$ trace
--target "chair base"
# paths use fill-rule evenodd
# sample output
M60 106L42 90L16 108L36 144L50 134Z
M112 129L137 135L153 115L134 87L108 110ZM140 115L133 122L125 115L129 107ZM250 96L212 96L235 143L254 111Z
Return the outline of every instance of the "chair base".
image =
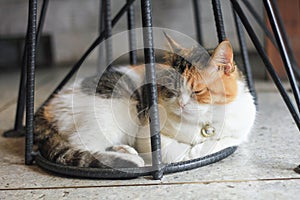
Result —
M6 131L3 133L3 137L10 138L24 137L26 132L26 131L25 127L21 127L23 128L18 130L14 129Z
M294 169L294 170L296 173L300 174L300 164L299 166Z
M109 168L105 169L95 168L87 168L71 166L67 166L51 162L38 153L35 158L36 164L42 168L48 171L56 173L61 175L75 177L79 178L102 179L130 179L137 178L143 176L151 176L158 171L151 166L132 168L113 169ZM236 151L237 147L230 147L216 153L203 157L187 161L173 163L162 166L162 170L163 174L168 174L183 171L189 170L205 166L219 161L229 156Z

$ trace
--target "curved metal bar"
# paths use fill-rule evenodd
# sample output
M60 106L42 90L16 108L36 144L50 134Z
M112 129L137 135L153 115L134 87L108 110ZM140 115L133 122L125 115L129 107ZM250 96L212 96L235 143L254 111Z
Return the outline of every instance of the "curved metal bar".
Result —
M220 0L212 0L212 3L214 15L215 21L218 37L219 43L220 43L226 39L226 36L224 24L222 13Z
M146 68L146 73L147 95L147 99L148 105L150 109L149 115L150 127L151 140L152 160L152 166L156 169L153 173L153 179L161 179L163 175L162 164L161 152L160 135L160 128L158 107L157 98L158 100L156 81L155 58L153 42L152 17L152 6L150 0L142 0L141 3L142 16L143 32L144 52L144 56Z
M72 166L66 166L51 162L44 158L38 153L35 158L37 165L45 169L55 173L68 176L84 178L103 179L127 179L136 178L142 176L148 176L153 174L153 171L157 170L151 166L149 167L130 168L114 169L87 168L76 167ZM167 164L164 169L164 174L168 174L183 171L189 170L205 166L219 161L226 158L232 154L236 151L237 147L230 147L216 153L200 158L182 162Z
M176 163L172 163L166 166L164 170L164 173L167 174L177 172L186 171L184 170L189 170L205 166L211 164L215 163L225 158L234 153L237 149L237 148L235 145L234 147L230 147L213 154L200 158L187 161L180 162Z
M85 168L81 167L67 166L51 162L46 159L39 154L35 157L35 159L36 163L41 167L52 172L54 172L63 175L75 177L86 178L110 179L127 179L136 178L140 176L150 176L153 170L152 167L143 167L131 168L113 169L109 168L105 169L99 168Z
M29 27L27 45L27 56L28 54L27 63L27 77L26 100L26 127L25 150L25 163L28 165L33 163L33 158L32 154L33 146L33 142L34 120L34 111L35 77L35 72L36 50L36 41L37 43L36 36L37 8L37 0L29 0L29 17L28 21L29 23Z
M234 9L239 16L252 41L254 45L261 57L266 67L266 68L274 82L281 95L289 110L299 130L300 130L300 118L298 113L290 99L277 74L272 65L265 52L256 35L249 22L247 18L243 12L239 4L236 0L231 0L232 5Z
M293 92L296 104L298 108L298 115L300 111L300 95L296 80L294 75L292 66L286 47L285 43L281 34L281 32L277 22L273 7L270 1L271 0L264 0L263 3L264 1L265 8L267 12L271 26L276 39L284 66Z

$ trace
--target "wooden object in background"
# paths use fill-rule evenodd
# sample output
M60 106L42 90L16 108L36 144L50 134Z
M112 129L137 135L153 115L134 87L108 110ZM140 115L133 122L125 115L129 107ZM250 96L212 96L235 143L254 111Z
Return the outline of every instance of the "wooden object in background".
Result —
M277 3L279 8L280 14L283 20L284 24L284 26L288 35L288 39L290 43L295 57L299 67L300 63L300 0L277 0ZM286 75L280 55L277 50L268 38L266 41L266 49L267 53L270 58L271 62L274 66L280 77L285 78L287 78ZM270 26L268 22L268 26L270 29Z

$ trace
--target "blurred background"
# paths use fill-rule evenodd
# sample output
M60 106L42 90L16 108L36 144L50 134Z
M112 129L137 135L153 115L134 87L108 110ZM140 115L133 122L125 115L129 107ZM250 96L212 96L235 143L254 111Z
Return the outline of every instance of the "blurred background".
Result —
M39 68L58 66L71 66L84 52L98 35L99 23L99 0L51 0L48 8L43 35L39 45L39 51L37 59ZM19 69L21 61L27 22L27 1L21 0L1 0L0 3L0 71L9 71ZM176 30L196 39L196 35L192 0L185 1L179 0L153 0L153 26L161 27ZM300 0L277 0L283 20L289 36L294 52L296 58L300 61ZM203 47L210 49L215 48L218 42L212 9L211 0L200 0L200 10ZM223 9L223 15L225 23L226 34L231 41L238 56L239 48L230 1L221 1ZM278 69L278 70L283 77L284 73L281 69L280 59L276 52L276 48L267 40L264 33L253 18L247 11L249 19L261 42L265 47L273 63ZM267 79L268 77L264 69L263 65L250 40L247 35L247 40L254 76L257 79ZM267 23L265 17L262 0L252 0L249 1L261 18ZM127 24L125 15L113 30L113 34L126 30ZM120 0L116 1L112 1L112 16L114 16L123 5L125 1ZM137 27L141 27L140 6L140 2L136 1L135 6ZM88 62L97 63L97 53L89 57ZM118 51L118 48L114 48L114 52ZM125 45L126 41L124 39L124 44L117 45Z

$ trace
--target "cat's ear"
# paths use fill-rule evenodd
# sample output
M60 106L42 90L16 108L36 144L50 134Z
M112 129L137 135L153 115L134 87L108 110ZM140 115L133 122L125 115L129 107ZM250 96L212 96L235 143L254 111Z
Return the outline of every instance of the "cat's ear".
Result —
M221 42L215 50L211 58L210 63L213 66L218 68L218 71L223 71L225 75L229 75L236 70L233 62L233 50L231 44L228 40L224 40L226 41Z
M171 51L171 52L176 53L177 53L183 49L174 39L170 37L167 33L163 32L168 42L169 47Z

